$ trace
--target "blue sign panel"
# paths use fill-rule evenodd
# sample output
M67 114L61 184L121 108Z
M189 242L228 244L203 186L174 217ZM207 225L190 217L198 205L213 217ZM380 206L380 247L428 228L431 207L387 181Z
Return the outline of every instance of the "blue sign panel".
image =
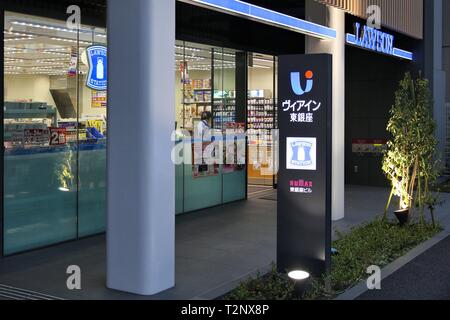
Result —
M107 91L107 47L100 45L94 45L86 49L89 66L89 70L86 82L86 86L94 90L101 91Z
M261 22L267 23L286 28L299 32L309 34L313 36L325 39L336 39L336 30L331 28L314 23L265 8L242 1L236 0L193 0L193 1L202 5L219 9L232 14L242 15Z

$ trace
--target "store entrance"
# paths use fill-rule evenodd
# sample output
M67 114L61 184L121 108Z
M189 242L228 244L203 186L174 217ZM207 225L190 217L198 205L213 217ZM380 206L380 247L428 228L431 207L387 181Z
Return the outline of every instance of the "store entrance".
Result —
M175 89L176 105L177 150L182 150L183 164L176 164L176 213L181 214L208 208L246 199L247 196L273 189L276 182L276 163L277 147L274 143L273 132L277 125L276 112L276 59L271 56L177 40L175 65L176 81ZM202 163L197 163L195 157L195 136L202 132L203 148L207 148L214 141L222 140L223 144L217 146L212 159L202 159ZM216 136L209 142L210 137L203 136L207 128ZM242 132L241 136L229 138L229 131ZM234 151L234 163L229 163L229 151ZM229 148L230 142L236 148ZM247 139L244 133L247 129Z
M248 145L248 194L249 196L265 192L273 189L276 185L276 171L277 147L275 144L276 137L274 131L277 127L276 79L276 58L272 56L255 53L249 53L248 58L248 92L247 111Z

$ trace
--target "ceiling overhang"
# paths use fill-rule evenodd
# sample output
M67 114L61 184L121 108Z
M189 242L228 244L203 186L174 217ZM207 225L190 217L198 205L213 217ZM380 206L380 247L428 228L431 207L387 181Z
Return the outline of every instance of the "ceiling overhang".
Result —
M244 18L269 25L308 35L314 37L326 40L329 39L336 39L336 30L328 27L291 16L252 4L237 0L178 0L180 1L203 7Z

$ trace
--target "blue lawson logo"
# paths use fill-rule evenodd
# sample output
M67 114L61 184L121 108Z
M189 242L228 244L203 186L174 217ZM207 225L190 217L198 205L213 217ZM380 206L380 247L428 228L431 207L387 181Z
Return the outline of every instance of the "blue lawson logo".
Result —
M89 46L86 50L89 64L89 70L86 82L86 86L93 90L102 91L107 91L107 47L100 45Z
M305 167L310 166L313 162L312 163L311 151L313 147L313 144L309 142L301 141L298 141L291 143L292 153L292 157L291 161L292 165L300 167Z
M313 78L314 74L311 70L309 70L305 73L306 81L306 87L304 90L302 86L300 74L299 72L292 72L291 75L291 85L293 90L296 95L301 96L306 93L308 93L312 90L314 82Z
M304 170L315 171L317 167L317 138L310 138L288 137L286 143L287 148L286 161L287 159L286 168L289 170Z

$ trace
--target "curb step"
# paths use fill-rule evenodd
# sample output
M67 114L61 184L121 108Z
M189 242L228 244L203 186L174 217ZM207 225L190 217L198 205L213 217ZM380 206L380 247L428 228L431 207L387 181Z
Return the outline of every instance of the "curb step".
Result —
M28 290L22 289L0 284L0 299L17 300L41 301L46 301L63 300L63 299L56 297L36 292Z

